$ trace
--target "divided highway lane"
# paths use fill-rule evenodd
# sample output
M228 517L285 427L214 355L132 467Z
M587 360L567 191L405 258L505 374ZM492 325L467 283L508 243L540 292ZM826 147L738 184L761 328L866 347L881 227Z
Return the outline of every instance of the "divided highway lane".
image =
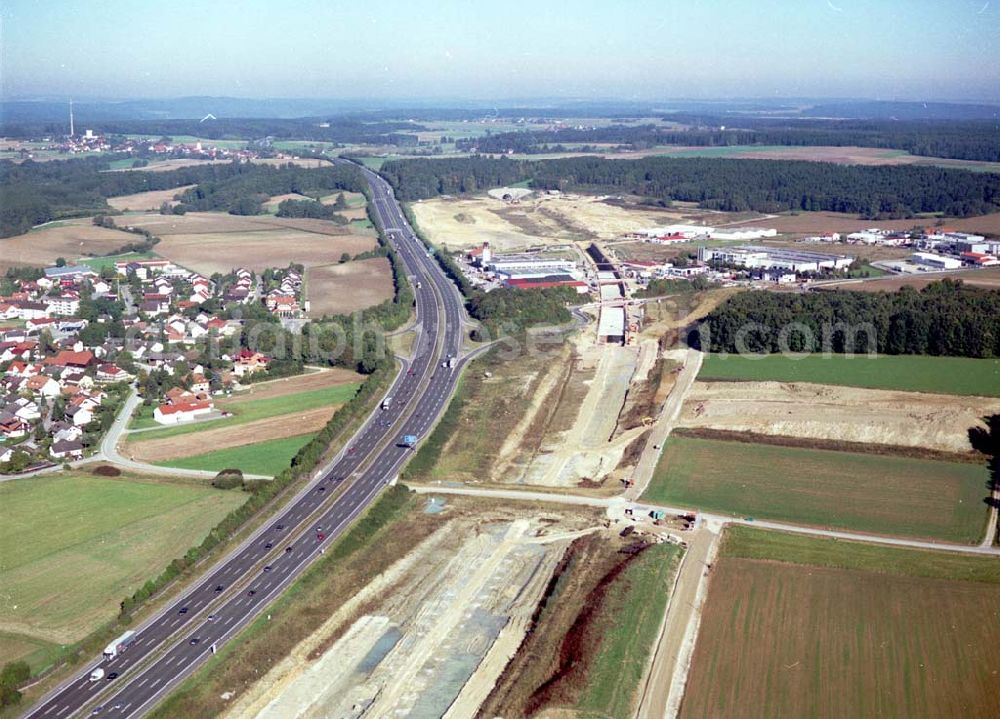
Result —
M320 476L301 491L278 517L261 529L211 569L195 587L140 628L135 643L119 657L109 661L91 662L76 679L66 682L37 705L25 716L64 719L89 706L108 681L89 682L88 675L96 665L119 675L114 684L118 691L100 704L99 716L134 717L146 713L172 688L249 621L290 583L364 510L409 456L410 451L393 441L408 433L422 438L443 409L463 363L451 369L442 366L442 358L459 354L462 342L463 308L456 289L431 259L406 222L387 184L374 173L366 173L371 185L376 214L411 275L423 285L416 292L420 338L413 361L400 374L392 386L393 410L373 414L348 446ZM330 504L326 498L350 477L350 481L342 495ZM434 351L440 328L445 334L440 352ZM445 309L442 318L438 298Z

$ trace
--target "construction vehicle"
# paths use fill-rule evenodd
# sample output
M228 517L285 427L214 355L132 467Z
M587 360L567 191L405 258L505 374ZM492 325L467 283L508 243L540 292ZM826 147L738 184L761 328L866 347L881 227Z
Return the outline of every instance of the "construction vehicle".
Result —
M655 421L653 417L646 416L641 419L642 426L647 427L651 426Z

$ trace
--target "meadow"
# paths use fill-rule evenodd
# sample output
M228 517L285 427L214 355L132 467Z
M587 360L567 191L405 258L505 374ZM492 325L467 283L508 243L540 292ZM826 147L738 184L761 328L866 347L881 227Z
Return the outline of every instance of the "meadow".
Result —
M1000 613L1000 568L994 558L949 555L782 534L740 527L727 529L720 559L714 564L707 601L680 714L685 719L700 717L813 717L874 716L894 718L958 716L976 718L994 716L1000 679L995 670L995 648L1000 640L1000 622L990 621Z
M218 471L229 468L236 468L248 474L253 474L274 476L290 466L291 460L303 445L312 440L313 434L301 434L293 436L222 449L211 452L157 462L161 466L211 471Z
M75 642L117 615L119 602L203 537L223 516L246 500L241 492L225 492L204 486L123 477L107 478L77 474L66 474L0 483L0 501L5 519L0 525L0 585L3 589L0 632L22 636L26 640L15 644L30 654L27 639L63 644ZM6 648L0 658L11 659Z
M799 359L778 355L753 356L706 354L698 380L766 381L799 382L960 395L1000 396L1000 359L983 359L905 355L882 355L871 358L865 355L851 357L837 354L829 356L811 355Z
M944 462L900 457L711 440L671 437L667 442L643 500L728 514L879 534L929 538L970 544L980 540L986 524L987 466L978 464Z

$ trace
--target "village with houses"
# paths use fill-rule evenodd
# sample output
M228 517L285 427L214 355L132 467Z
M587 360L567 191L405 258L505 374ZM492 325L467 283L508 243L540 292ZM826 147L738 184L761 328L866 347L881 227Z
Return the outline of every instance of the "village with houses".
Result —
M99 271L86 264L63 264L39 271L13 272L3 279L0 308L0 472L11 473L85 459L99 453L102 436L108 432L133 383L157 425L176 425L216 414L213 396L226 394L268 371L269 357L238 346L244 314L280 320L302 315L302 268L268 269L260 277L242 267L212 280L162 259L135 259L109 263ZM209 369L200 360L212 340L220 348Z

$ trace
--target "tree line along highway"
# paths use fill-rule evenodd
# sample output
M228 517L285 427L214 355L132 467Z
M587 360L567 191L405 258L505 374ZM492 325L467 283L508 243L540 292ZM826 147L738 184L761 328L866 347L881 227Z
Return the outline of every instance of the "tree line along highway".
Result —
M392 408L376 409L342 452L301 490L278 515L209 569L193 587L139 627L127 650L109 659L102 657L86 664L84 669L42 698L25 716L34 719L62 719L95 711L98 716L120 719L143 716L222 645L238 633L293 581L363 512L398 471L412 451L398 441L404 434L424 438L452 393L464 361L447 368L445 358L459 356L463 338L464 308L457 290L416 237L404 217L388 183L372 171L362 169L371 187L373 209L386 237L398 253L415 284L418 336L411 358L391 384ZM102 667L105 677L91 682L91 672Z

